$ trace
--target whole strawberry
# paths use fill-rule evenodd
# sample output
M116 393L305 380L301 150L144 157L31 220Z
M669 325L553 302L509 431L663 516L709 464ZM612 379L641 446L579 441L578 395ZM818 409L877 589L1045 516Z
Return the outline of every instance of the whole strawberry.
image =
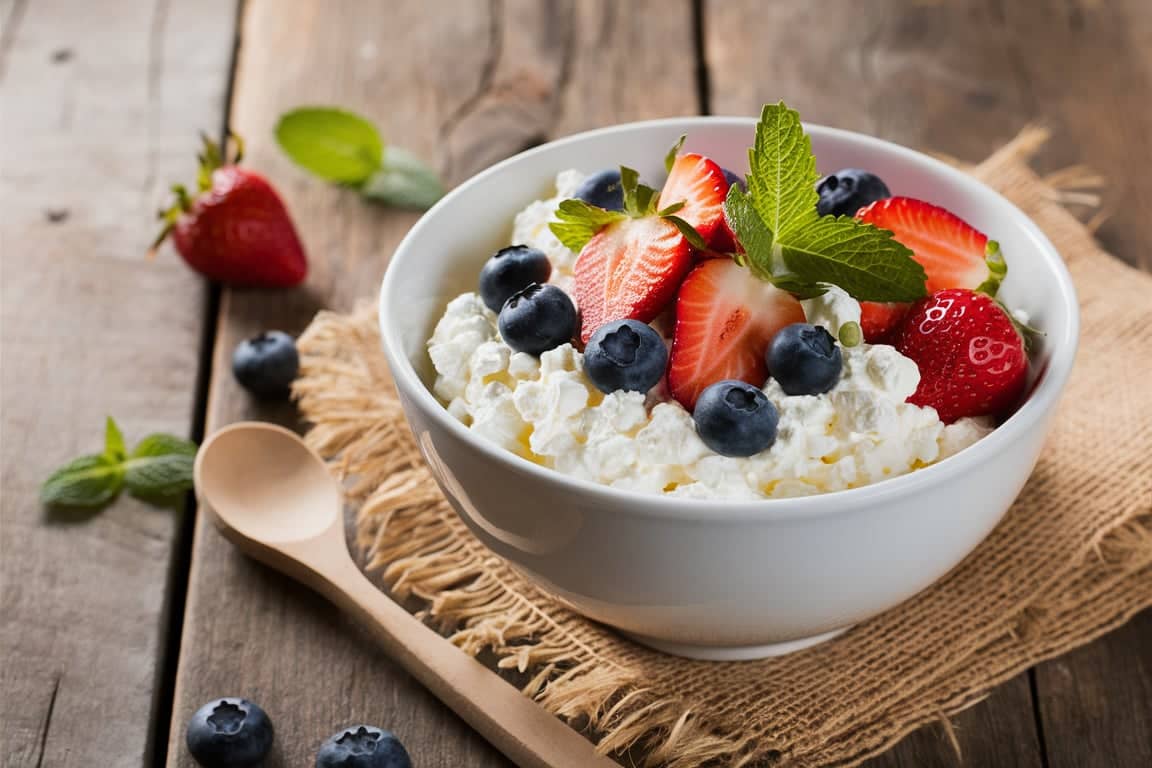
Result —
M204 149L201 155L197 194L193 199L183 185L173 185L172 190L176 198L173 205L159 214L165 225L152 247L153 251L171 234L177 250L191 267L210 279L240 286L289 287L301 283L307 275L307 261L302 245L283 201L262 175L238 165L242 156L242 144L237 137L235 155L230 162L218 144L204 136Z
M894 339L895 348L918 364L921 375L919 386L907 402L936 409L942 421L949 423L963 417L1001 414L1016 404L1024 390L1028 371L1028 362L1023 339L1005 310L988 295L966 289L944 289L936 292L913 305Z

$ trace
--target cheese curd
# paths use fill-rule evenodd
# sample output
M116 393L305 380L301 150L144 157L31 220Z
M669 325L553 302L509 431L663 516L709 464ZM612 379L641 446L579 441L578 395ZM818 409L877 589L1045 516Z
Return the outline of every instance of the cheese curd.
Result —
M863 345L843 349L844 365L840 380L830 392L816 396L788 396L770 379L763 390L779 411L778 439L769 449L748 458L721 457L699 439L691 415L659 386L647 395L620 391L604 395L583 374L582 354L569 343L536 357L513 351L500 338L495 316L475 293L465 293L450 302L427 345L437 375L433 389L451 414L483 438L558 472L619 488L705 499L754 499L808 495L862 486L909 472L956 453L992 431L987 420L964 419L946 426L934 410L905 403L920 381L916 364L889 345ZM516 217L512 242L532 245L547 254L553 265L553 281L570 292L575 255L555 239L547 226L559 201L571 196L583 177L573 170L558 175L556 197L532 203ZM834 286L825 295L803 302L807 318L836 334L842 324L860 319L859 303Z

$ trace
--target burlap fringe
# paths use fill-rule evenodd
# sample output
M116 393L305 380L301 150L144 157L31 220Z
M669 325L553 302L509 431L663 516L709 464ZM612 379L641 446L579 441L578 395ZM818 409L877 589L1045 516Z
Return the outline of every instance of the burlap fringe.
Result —
M494 655L498 667L520 676L524 692L551 712L588 731L602 754L628 755L626 762L642 765L690 768L711 764L734 766L776 764L782 753L740 740L739 734L719 732L678 698L657 695L637 674L606 658L580 638L589 631L586 623L551 606L548 614L536 607L546 597L529 591L504 564L472 538L441 495L406 429L381 356L359 353L376 345L373 306L362 306L351 317L321 311L300 341L304 374L294 390L304 416L316 425L306 438L346 482L348 501L356 510L357 542L367 571L378 574L395 599L412 602L420 617L443 632L464 652L474 655L487 651ZM1152 565L1152 508L1148 515L1103 533L1088 548L1089 556L1108 562L1124 562L1123 576L1146 578ZM1098 205L1099 197L1085 190L1099 188L1102 178L1078 165L1047 176L1045 185L1053 200L1065 204ZM1022 611L994 643L1016 644L1020 638L1050 631L1065 637L1052 623L1075 620L1054 606L1034 605ZM948 718L987 696L982 692L959 692L937 713L947 738L959 754L960 746ZM1033 125L993 157L1028 157L1044 143L1048 131ZM923 723L910 722L854 755L846 764L854 764L889 747ZM1131 612L1109 616L1106 625L1077 628L1093 636L1124 621L1142 605L1133 605ZM1062 602L1078 589L1107 589L1096 580L1086 579L1084 584L1065 584ZM1037 652L1031 664L1064 650L1058 641Z

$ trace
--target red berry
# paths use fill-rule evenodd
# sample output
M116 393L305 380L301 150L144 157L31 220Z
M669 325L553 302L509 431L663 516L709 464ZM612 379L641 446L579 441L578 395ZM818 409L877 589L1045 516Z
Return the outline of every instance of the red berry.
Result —
M936 409L942 421L949 423L963 417L1003 414L1018 402L1024 390L1028 372L1028 362L1022 338L1004 309L989 296L966 289L946 289L938 291L913 305L894 339L895 348L918 364L921 376L919 386L907 402Z
M731 259L716 258L700 262L683 282L676 300L676 320L670 357L668 381L672 396L687 409L692 410L700 394L710 385L723 380L737 379L759 387L765 383L767 375L765 355L770 342L777 331L790 324L804 322L805 316L801 305L792 295L758 279Z
M929 293L948 288L965 288L975 290L992 277L987 260L988 237L945 209L920 200L906 197L893 197L877 201L861 209L856 215L862 221L893 232L896 240L912 250L914 259L924 267L927 279L926 288ZM871 343L884 341L899 323L908 308L908 304L861 302L861 324L865 340Z
M733 238L724 218L723 204L728 192L729 183L722 169L713 161L694 152L677 156L657 203L660 210L679 202L684 202L685 206L674 214L693 226L703 239L713 250L728 251L732 249Z

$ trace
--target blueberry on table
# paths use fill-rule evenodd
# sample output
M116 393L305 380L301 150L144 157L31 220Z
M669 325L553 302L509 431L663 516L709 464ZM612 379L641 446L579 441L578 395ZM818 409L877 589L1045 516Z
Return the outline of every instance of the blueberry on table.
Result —
M776 408L759 388L740 380L724 380L711 385L703 391L697 401L693 415L699 437L711 449L721 455L731 457L748 457L767 449L776 441L779 416Z
M620 173L618 169L606 169L588 176L580 185L574 193L574 197L595 206L608 210L623 211L623 191Z
M227 697L210 701L194 713L187 726L186 743L189 750L198 763L206 768L251 768L260 764L270 751L273 739L273 730L271 722L264 710L254 703L242 698Z
M258 397L270 399L287 397L292 383L299 371L299 356L292 336L280 331L268 331L239 343L233 352L232 365L234 376L240 384Z
M323 743L317 755L316 768L411 768L412 764L409 755L399 740L390 732L372 726L360 725L339 731Z
M578 320L576 308L567 294L556 286L533 283L510 297L501 310L498 319L498 326L502 338L513 350L538 356L571 340L577 328Z
M878 200L891 197L891 193L885 183L876 175L864 170L849 168L824 177L817 185L818 200L817 211L819 215L844 215L853 216L861 208Z
M843 364L842 352L831 335L825 328L805 323L794 323L783 328L773 337L766 354L766 361L769 372L787 395L814 395L827 392L834 387L840 377Z
M647 324L634 319L626 319L605 323L593 333L585 349L584 358L585 371L591 381L602 391L606 393L622 390L645 393L659 382L665 375L669 353L661 336Z
M498 314L506 301L515 293L534 283L545 284L551 275L551 263L545 254L539 250L526 245L512 245L496 252L485 264L480 272L479 287L481 297L487 307Z

